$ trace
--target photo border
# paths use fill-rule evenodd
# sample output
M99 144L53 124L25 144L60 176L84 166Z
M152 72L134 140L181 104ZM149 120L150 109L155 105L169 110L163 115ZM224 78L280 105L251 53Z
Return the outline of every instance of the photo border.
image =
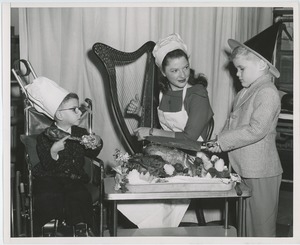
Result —
M3 171L2 175L3 179L3 196L2 194L3 206L4 222L2 222L4 244L85 244L84 242L88 242L87 244L95 244L100 242L102 244L124 244L126 243L135 244L196 244L199 242L199 238L195 238L185 237L177 237L173 239L169 237L149 238L139 237L129 238L119 237L109 238L105 237L87 238L57 238L53 239L37 238L12 238L9 236L10 232L10 227L5 221L10 218L10 178L10 166L6 163L10 163L10 86L10 8L45 7L122 7L167 7L171 6L186 7L190 6L195 7L268 7L276 6L293 7L294 11L294 54L294 125L294 191L294 238L268 238L264 239L260 238L240 238L232 239L228 238L212 239L213 238L200 239L203 243L212 244L239 244L243 243L260 244L280 244L299 243L299 233L295 232L300 230L299 223L300 219L298 206L300 206L299 197L299 179L295 174L300 172L300 167L297 163L299 159L299 151L295 150L295 146L299 146L299 120L299 57L299 1L276 2L272 1L224 2L201 2L201 1L185 3L183 2L172 1L162 3L152 2L91 2L87 3L81 2L55 2L51 3L39 2L24 3L16 2L8 2L2 3L1 15L2 19L1 27L2 29L2 57L1 61L2 75L2 95L3 95L1 112L2 118L2 129L3 135L2 137Z

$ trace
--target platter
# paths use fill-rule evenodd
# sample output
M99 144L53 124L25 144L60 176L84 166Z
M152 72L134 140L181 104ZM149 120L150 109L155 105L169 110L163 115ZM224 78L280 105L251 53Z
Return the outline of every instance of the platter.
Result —
M179 176L169 178L165 178L168 182L149 183L127 184L126 186L129 192L136 193L148 193L175 192L198 191L227 191L232 189L234 182L229 179L225 178L201 178L197 177Z

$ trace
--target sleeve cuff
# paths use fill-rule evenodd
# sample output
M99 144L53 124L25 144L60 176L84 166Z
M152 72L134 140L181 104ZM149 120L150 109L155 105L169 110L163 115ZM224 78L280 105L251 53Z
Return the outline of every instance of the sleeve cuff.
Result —
M56 161L59 159L59 154L56 154L56 157L53 157L51 154L52 159Z

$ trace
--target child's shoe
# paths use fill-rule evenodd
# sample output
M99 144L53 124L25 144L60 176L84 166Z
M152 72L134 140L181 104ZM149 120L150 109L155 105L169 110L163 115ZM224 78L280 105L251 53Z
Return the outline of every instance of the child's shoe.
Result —
M42 237L56 237L57 235L58 219L54 219L50 221L42 227Z
M73 236L76 237L87 237L88 235L88 228L86 223L80 222L82 223L79 223L75 225L74 224L73 231Z

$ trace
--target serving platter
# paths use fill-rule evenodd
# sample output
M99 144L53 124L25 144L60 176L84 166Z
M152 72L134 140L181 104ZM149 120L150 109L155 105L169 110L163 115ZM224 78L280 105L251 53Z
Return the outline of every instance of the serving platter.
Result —
M198 191L227 191L233 189L233 181L229 179L225 178L204 178L196 177L180 176L176 176L171 178L165 178L165 180L169 182L147 183L127 184L126 186L129 192L136 193L147 193L151 192L155 193L160 192L175 192Z

